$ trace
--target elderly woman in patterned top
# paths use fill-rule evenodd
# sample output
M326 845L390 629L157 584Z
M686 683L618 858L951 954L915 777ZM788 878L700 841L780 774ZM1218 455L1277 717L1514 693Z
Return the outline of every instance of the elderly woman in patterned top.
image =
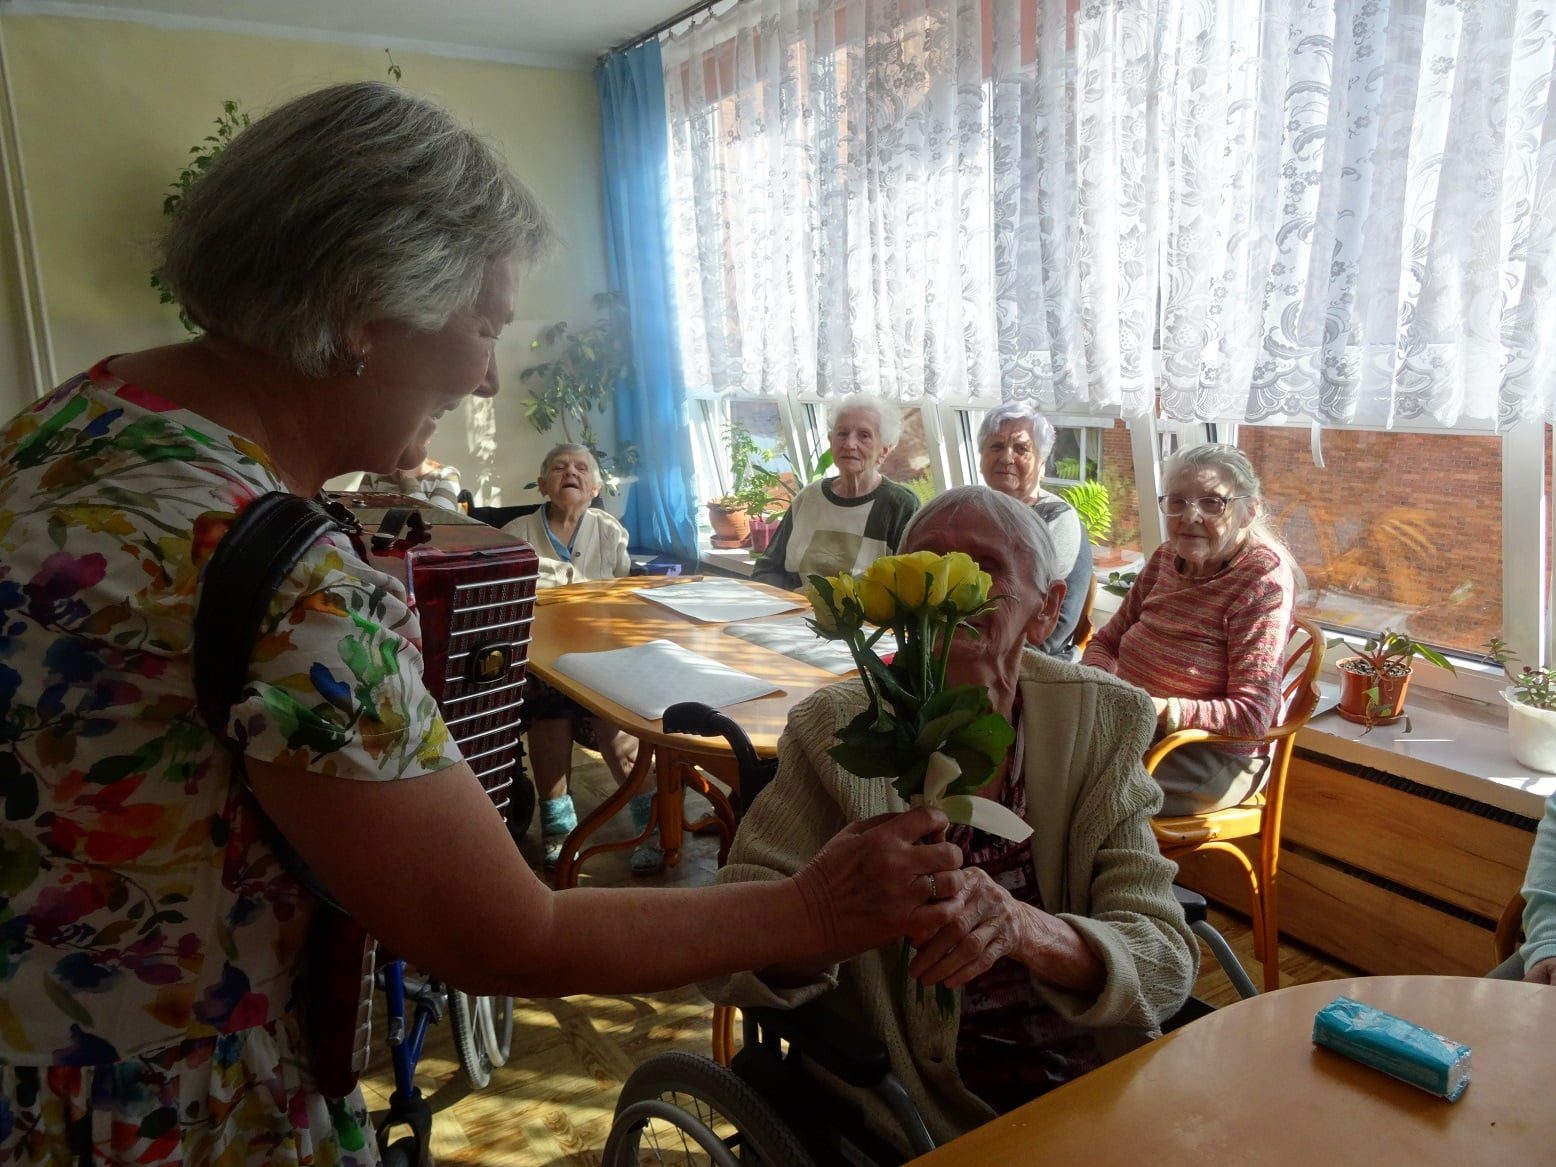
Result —
M189 649L202 568L236 512L272 490L312 497L331 476L419 463L441 417L472 395L497 391L495 340L512 316L519 271L552 234L536 201L484 141L400 86L352 82L296 98L242 132L188 192L166 242L161 275L204 334L187 343L108 358L0 427L0 763L4 994L0 994L0 1162L374 1165L379 1155L359 1090L335 1100L320 1095L293 1007L298 958L315 904L277 860L253 799L343 906L397 953L472 993L535 996L656 989L808 952L866 949L899 932L922 938L948 918L922 895L925 875L960 865L954 845L915 845L945 818L922 810L841 837L793 880L771 888L549 892L526 867L423 684L418 625L401 585L367 565L343 534L322 535L274 595L224 736L241 747L248 782L198 710Z
M1235 737L1258 737L1269 730L1279 712L1285 647L1291 626L1295 587L1288 555L1272 533L1264 516L1260 483L1245 453L1228 444L1204 444L1175 453L1165 465L1159 505L1166 519L1167 539L1152 555L1112 619L1090 642L1082 662L1114 673L1151 693L1164 733L1189 726ZM1172 751L1154 775L1165 789L1164 815L1194 814L1241 804L1258 791L1268 764L1267 749L1254 746L1214 747L1201 744Z

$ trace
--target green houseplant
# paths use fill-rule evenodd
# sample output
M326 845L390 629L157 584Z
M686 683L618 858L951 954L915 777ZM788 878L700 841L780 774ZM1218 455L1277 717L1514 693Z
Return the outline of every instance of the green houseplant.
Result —
M1367 640L1357 653L1343 658L1336 663L1341 679L1341 696L1337 711L1343 718L1368 727L1397 723L1404 715L1403 710L1413 659L1418 658L1455 673L1453 664L1440 653L1402 633L1385 628ZM1344 641L1331 639L1330 646L1343 645Z
M250 114L241 110L237 100L228 99L222 102L222 113L214 121L215 130L187 152L191 155L164 197L162 207L164 217L176 217L186 192L199 179L239 132L250 124ZM159 302L166 304L176 304L176 297L155 272L150 275L149 284L159 295ZM196 336L201 330L180 307L179 318L186 331Z
M768 503L772 484L779 477L756 460L765 453L745 425L733 421L725 431L728 460L728 489L724 495L707 501L707 512L714 531L713 542L716 547L729 548L741 546L749 536L751 516L761 516Z
M533 383L523 404L526 420L541 434L559 426L566 441L587 445L597 460L608 491L614 495L620 478L631 474L638 464L638 452L632 443L622 443L614 455L602 449L592 418L613 403L618 386L632 371L630 332L624 301L618 294L598 293L592 301L602 314L588 326L574 331L565 320L546 327L530 345L533 352L553 352L553 357L522 370L519 380Z
M1515 675L1509 664L1516 654L1499 638L1493 638L1486 646L1488 655L1503 671L1510 683L1501 693L1509 709L1509 745L1514 758L1523 765L1542 772L1556 773L1556 667L1523 668Z
M1106 541L1111 531L1113 523L1109 493L1107 489L1100 481L1094 479L1058 489L1058 494L1075 509L1086 529L1091 543L1100 544Z

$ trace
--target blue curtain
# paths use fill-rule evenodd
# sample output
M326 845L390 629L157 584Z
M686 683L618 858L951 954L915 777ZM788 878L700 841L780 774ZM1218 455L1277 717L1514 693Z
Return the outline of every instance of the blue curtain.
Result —
M652 40L641 47L606 57L595 70L601 111L607 245L612 289L622 296L630 317L635 372L617 393L615 415L619 441L634 441L641 455L637 478L626 507L626 523L634 544L697 560L696 487L674 315L669 250L668 139L660 45Z

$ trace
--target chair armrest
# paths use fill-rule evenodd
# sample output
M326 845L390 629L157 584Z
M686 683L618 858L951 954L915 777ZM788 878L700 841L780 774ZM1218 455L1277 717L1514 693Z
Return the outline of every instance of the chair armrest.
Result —
M881 1042L826 1006L822 999L791 1009L759 1007L742 1010L765 1032L790 1043L791 1047L849 1085L869 1089L883 1081L891 1071L888 1052Z

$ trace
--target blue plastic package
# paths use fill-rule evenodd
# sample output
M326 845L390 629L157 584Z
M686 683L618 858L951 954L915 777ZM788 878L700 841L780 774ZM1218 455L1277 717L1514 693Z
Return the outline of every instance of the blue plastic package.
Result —
M1470 1080L1471 1048L1372 1006L1341 996L1324 1006L1314 1017L1313 1042L1452 1102L1462 1095Z

